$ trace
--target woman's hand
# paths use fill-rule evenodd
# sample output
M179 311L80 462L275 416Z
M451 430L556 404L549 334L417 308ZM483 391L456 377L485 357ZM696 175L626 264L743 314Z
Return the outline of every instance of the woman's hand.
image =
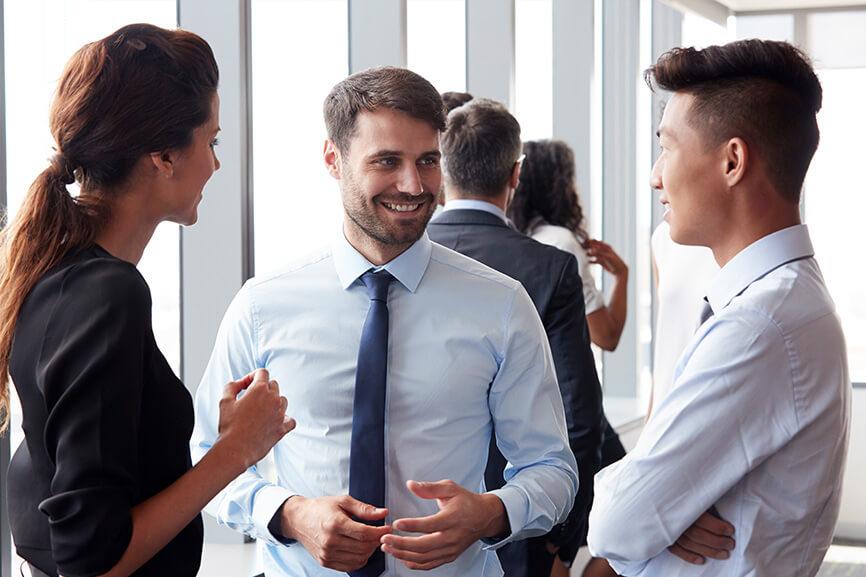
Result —
M276 443L296 426L294 419L286 417L287 399L279 395L279 387L276 381L270 380L267 369L258 369L239 380L230 382L224 389L224 394L219 404L220 409L219 426L219 442L231 448L231 453L242 463L244 470L263 458ZM242 391L246 391L239 399L238 396Z
M590 239L585 242L585 247L590 263L599 264L607 272L616 277L627 276L628 272L628 267L611 246L601 240Z

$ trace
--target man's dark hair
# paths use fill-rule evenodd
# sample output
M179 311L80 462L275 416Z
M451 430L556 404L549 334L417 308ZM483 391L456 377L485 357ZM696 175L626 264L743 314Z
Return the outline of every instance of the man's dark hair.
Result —
M494 196L502 190L511 176L514 165L521 153L520 125L502 104L488 99L474 99L468 103L457 108L449 114L446 131L441 135L440 144L444 161L443 169L447 179L463 193L480 196Z
M402 112L416 119L424 121L440 131L445 129L446 114L440 95L430 82L410 70L394 67L384 66L365 70L351 75L333 87L324 102L324 116L328 137L341 152L347 153L350 140L354 136L357 116L361 112L373 112L379 109L390 109Z
M449 113L456 108L465 104L473 99L472 94L465 92L460 92L449 91L441 94L445 108Z
M666 90L691 94L695 99L690 112L689 123L705 137L708 149L736 136L742 138L764 161L769 179L781 195L793 202L798 202L804 178L819 141L819 133L816 116L822 105L822 88L807 56L789 43L751 39L698 50L691 48L676 48L662 55L655 65L645 71L644 78L652 90L654 85Z

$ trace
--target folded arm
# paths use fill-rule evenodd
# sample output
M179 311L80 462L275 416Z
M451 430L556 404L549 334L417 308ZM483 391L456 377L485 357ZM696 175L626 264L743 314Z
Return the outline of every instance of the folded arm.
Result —
M640 567L670 546L697 520L746 475L790 440L797 428L790 377L789 361L781 335L770 320L757 314L739 313L711 325L694 348L685 352L689 357L671 392L655 410L636 446L623 460L596 475L595 502L590 517L588 544L593 555L609 559L615 570L626 573Z

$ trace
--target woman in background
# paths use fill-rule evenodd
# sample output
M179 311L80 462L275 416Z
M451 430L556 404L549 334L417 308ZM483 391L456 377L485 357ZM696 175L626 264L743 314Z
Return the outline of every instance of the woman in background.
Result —
M295 425L285 417L286 401L263 369L227 385L220 412L220 439L203 460L191 469L188 441L194 424L191 397L157 348L151 326L151 294L136 265L159 222L194 224L203 187L219 164L213 149L219 128L218 69L209 45L194 33L139 24L124 27L100 41L85 45L70 60L60 80L49 117L57 155L32 184L20 211L0 239L0 409L3 429L7 428L10 377L21 400L25 439L11 460L9 478L10 523L18 554L30 564L32 575L195 576L203 547L200 511L225 485L261 457ZM81 195L73 198L66 186L78 181Z
M584 227L584 217L576 186L574 153L566 143L556 140L524 142L524 157L519 184L511 204L509 216L517 229L537 240L574 254L577 259L583 287L588 327L592 343L607 351L616 350L626 321L628 267L608 244L590 238ZM606 304L589 270L589 264L598 264L613 277L613 286Z
M615 350L621 337L626 319L628 267L608 244L590 238L584 227L584 218L576 186L574 153L565 142L554 140L524 142L524 155L519 182L509 209L509 217L517 229L537 240L571 253L576 257L583 286L587 324L592 343L607 351ZM625 450L610 424L606 423L602 449L601 469L625 457ZM589 264L598 264L613 276L613 286L606 304L589 270ZM616 576L604 559L592 559L583 573L584 577ZM559 559L568 564L572 563L579 547L586 545L585 536L572 547L563 547L558 553ZM552 576L567 575L568 571L562 562L555 562Z

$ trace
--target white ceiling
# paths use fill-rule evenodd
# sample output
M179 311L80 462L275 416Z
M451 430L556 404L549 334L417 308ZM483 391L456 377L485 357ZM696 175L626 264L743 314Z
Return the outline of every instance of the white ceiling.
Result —
M742 12L772 10L807 9L818 8L836 8L856 6L866 7L866 1L862 0L715 0L719 3L726 6L731 10L735 12Z

